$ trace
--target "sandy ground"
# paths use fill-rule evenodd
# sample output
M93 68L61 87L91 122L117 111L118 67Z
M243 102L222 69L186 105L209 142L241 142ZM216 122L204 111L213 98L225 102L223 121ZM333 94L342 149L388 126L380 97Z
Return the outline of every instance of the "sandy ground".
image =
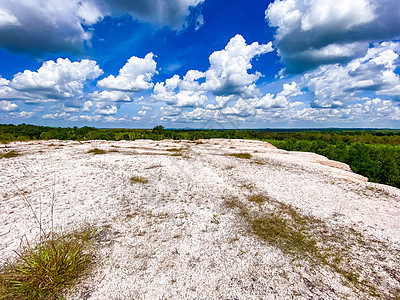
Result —
M348 166L311 153L288 152L276 149L267 143L255 141L213 139L198 142L182 141L49 141L19 142L0 145L0 153L14 149L20 152L22 156L0 159L0 260L12 259L25 237L32 242L38 236L39 228L21 193L30 201L47 231L51 225L50 209L53 196L55 201L53 222L55 227L64 230L86 224L100 228L96 237L96 264L94 270L66 297L70 299L346 299L395 298L400 290L400 189L367 182L365 177L352 173ZM353 242L349 253L360 271L361 279L369 279L376 288L376 293L348 282L343 276L328 266L314 264L308 259L296 259L271 246L250 231L246 223L235 210L224 205L227 198L245 203L251 194L264 194L277 202L290 205L302 215L316 218L333 231L362 239L362 243ZM242 159L227 155L234 153L251 153L251 159ZM144 177L148 183L131 183L132 176ZM106 150L106 154L95 155L87 152L94 148Z

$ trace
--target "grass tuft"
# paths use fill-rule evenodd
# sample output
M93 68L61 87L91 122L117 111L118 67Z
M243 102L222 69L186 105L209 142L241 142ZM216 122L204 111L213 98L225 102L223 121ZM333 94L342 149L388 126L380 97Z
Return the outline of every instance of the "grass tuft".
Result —
M252 157L250 153L234 153L230 154L227 155L235 157L237 158L246 159L251 159L251 157Z
M0 154L0 159L3 158L11 158L16 157L22 155L22 154L15 150L11 150L9 151L8 151L4 153Z
M21 252L17 252L18 258L13 262L5 265L0 272L0 289L1 299L57 299L60 295L63 289L71 284L74 280L88 271L88 266L91 261L91 241L95 232L90 227L64 235L54 235L37 243L34 247L26 246Z
M134 176L130 178L130 180L132 184L137 183L145 184L148 183L148 180L142 177L138 176Z
M101 149L95 148L92 149L87 152L90 153L97 155L100 154L105 154L106 152L106 151Z

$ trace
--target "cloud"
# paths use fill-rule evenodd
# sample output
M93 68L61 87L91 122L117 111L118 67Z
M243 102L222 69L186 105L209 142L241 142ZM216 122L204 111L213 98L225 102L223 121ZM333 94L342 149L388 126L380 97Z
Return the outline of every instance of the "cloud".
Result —
M314 100L311 104L315 107L325 108L345 106L345 102L361 100L364 92L373 92L377 95L386 95L391 96L395 99L400 99L400 76L395 72L400 63L399 57L400 51L400 43L388 42L384 42L376 45L369 49L364 57L355 59L346 64L338 64L321 66L314 70L308 72L303 76L301 85L309 90Z
M254 107L258 109L263 109L284 108L289 106L289 98L297 96L303 94L296 82L292 82L291 84L283 84L283 90L275 96L272 94L268 93L255 102Z
M89 100L90 101L85 101L84 105L82 109L82 111L90 111L90 107L94 106L93 105L93 102Z
M79 108L75 107L67 106L63 105L62 108L63 111L67 113L79 112Z
M130 120L125 117L121 117L119 118L111 116L108 116L103 118L102 122L125 122Z
M238 34L229 41L224 50L214 52L209 56L210 65L209 69L205 72L206 81L200 85L203 90L211 91L218 96L225 96L233 94L248 96L252 94L252 84L260 78L262 74L258 72L251 74L247 71L252 68L251 61L254 57L270 52L273 50L271 42L267 44L260 44L257 42L247 45L245 40L242 36Z
M106 16L117 17L128 14L137 20L152 23L158 26L168 26L175 30L182 30L188 26L188 17L192 9L205 1L203 0L76 0L64 1L61 6L59 0L26 0L22 1L2 0L0 4L0 46L12 52L28 52L39 56L45 52L70 52L74 53L81 52L85 44L90 45L91 34L93 30L91 26L100 21ZM197 28L201 22L202 18L198 17Z
M143 117L150 111L152 110L152 108L147 106L142 106L141 110L139 111L138 112L138 116Z
M11 112L10 111L9 116L16 119L28 119L32 118L35 114L35 112L33 111L29 112L25 111L22 111L18 112Z
M296 121L308 121L326 124L327 122L345 124L371 124L372 122L379 123L380 126L389 120L390 121L396 121L400 120L400 108L391 101L389 100L383 100L379 98L372 99L369 99L363 102L349 105L345 108L343 107L323 109L309 107L297 110L288 110L284 112L284 118Z
M166 106L164 107L160 107L159 120L161 121L165 121L176 122L180 117L182 113L183 112L181 108L170 106Z
M118 110L117 106L108 104L103 102L99 102L96 104L96 108L95 113L102 115L112 115L116 114Z
M256 96L259 92L254 83L263 75L259 72L247 73L252 67L251 61L257 56L272 51L271 43L261 45L257 42L247 45L245 39L239 34L231 38L223 50L213 52L209 58L210 66L207 71L203 72L198 70L189 70L181 80L180 75L175 75L164 82L157 82L153 90L152 99L164 102L175 107L186 107L197 108L206 106L210 109L221 109L232 97L237 96L244 98L252 97ZM211 92L216 99L217 105L208 103L209 99L207 93Z
M88 98L94 101L98 101L121 102L130 102L134 100L130 97L130 93L119 91L104 91L100 92L96 91L95 92L88 94L87 97Z
M173 105L179 107L193 107L204 106L208 99L204 91L199 91L187 89L190 86L186 86L184 90L179 90L178 86L182 81L185 86L185 81L180 79L178 75L176 75L171 78L166 80L165 83L156 83L153 92L152 99L163 101L169 105Z
M237 126L231 122L241 121L250 122L263 120L267 118L282 120L283 112L287 110L293 110L300 106L304 106L303 102L293 102L293 98L303 94L299 85L295 82L283 84L282 89L278 94L274 95L269 93L261 97L245 98L235 96L237 95L221 96L215 96L215 104L209 103L202 106L192 106L193 110L188 110L187 107L180 107L175 104L161 108L160 112L162 120L177 123L193 123L205 122L207 125L209 122L226 123L232 123L230 126ZM175 87L180 83L179 78L176 77L166 82L166 86Z
M367 51L370 42L392 39L400 36L400 20L399 16L400 2L396 0L383 0L379 1L363 0L355 0L351 1L343 0L285 0L279 1L277 0L269 5L266 11L266 17L271 27L276 27L275 44L282 61L286 67L286 73L300 73L323 64L344 63L358 57L364 56Z
M60 51L77 52L83 49L84 42L90 40L91 36L89 32L84 30L81 24L85 21L80 19L77 13L79 8L79 0L65 1L61 6L59 0L49 0L45 1L37 0L27 0L23 1L3 0L0 4L0 42L0 46L14 52L29 52L39 54L43 52L55 52Z
M11 97L17 97L28 102L45 102L49 100L57 101L62 100L74 101L79 100L83 97L83 89L84 85L87 80L93 80L103 73L95 61L84 59L79 62L71 62L67 57L66 59L58 58L56 62L52 61L46 61L35 73L29 70L16 74L12 80L7 86L15 91L8 91L12 94Z
M85 1L81 1L78 6L77 15L79 18L83 20L86 25L92 25L102 20L107 13L107 9L103 6L98 4L94 1L87 0Z
M13 99L13 100L18 98L17 93L17 91L16 91L9 86L9 84L12 82L8 80L0 77L0 99Z
M205 17L201 14L199 14L196 19L195 26L195 31L199 30L205 23L204 18Z
M14 111L18 109L18 105L9 101L5 100L0 100L0 111Z
M3 28L8 27L12 27L21 25L16 17L8 12L6 9L0 9L0 28L3 27Z
M81 115L77 116L73 116L67 119L70 121L76 122L80 121L89 122L97 122L101 120L102 118L102 116L98 115Z
M129 0L105 0L97 2L103 3L110 9L114 15L119 15L128 13L135 19L156 24L160 26L169 26L175 30L181 30L187 26L187 20L190 13L190 8L196 7L204 2L204 0L137 0L133 1Z
M154 54L149 52L143 59L138 57L132 56L127 62L120 70L118 76L111 75L99 81L98 81L97 85L102 88L111 90L115 91L132 92L137 92L149 89L153 87L153 83L151 82L153 74L157 74L156 67L156 63L154 59L153 60Z
M69 117L70 115L69 113L63 112L62 113L46 114L41 117L44 119L55 119L53 120L65 119Z

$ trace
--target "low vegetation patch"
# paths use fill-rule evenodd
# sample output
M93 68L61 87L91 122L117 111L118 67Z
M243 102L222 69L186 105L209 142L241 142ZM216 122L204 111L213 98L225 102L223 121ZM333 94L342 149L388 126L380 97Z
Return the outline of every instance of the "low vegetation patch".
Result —
M310 256L320 260L323 258L316 245L317 243L308 229L307 221L303 218L291 207L280 207L280 208L268 213L264 213L247 220L249 223L253 232L260 237L265 240L271 245L280 249L285 253L294 255L303 258ZM260 204L260 197L255 196Z
M137 183L139 183L143 184L148 183L148 180L142 177L138 176L134 176L130 178L130 180L132 184Z
M166 149L166 151L171 152L181 152L182 150L183 149L175 148L169 148L171 149Z
M11 150L0 154L0 159L3 158L9 158L16 157L22 155L21 153L15 150Z
M85 228L68 234L60 235L52 235L42 240L34 246L28 245L19 252L17 252L18 258L11 263L7 263L0 271L0 299L60 299L62 290L69 286L80 276L86 273L89 269L90 264L92 260L91 253L92 241L95 231L89 228Z
M236 199L225 200L225 206L231 209L235 209L246 222L249 231L264 240L270 245L279 249L284 253L292 256L296 259L304 259L315 265L322 265L330 267L333 271L343 276L347 283L362 291L366 292L373 296L379 296L376 286L370 282L378 283L380 278L361 276L364 271L362 262L365 257L361 257L363 252L374 251L378 254L380 245L371 246L373 242L366 242L362 235L350 229L342 228L334 230L330 228L322 220L300 214L296 209L289 205L282 203L262 194L253 194L248 197L248 201L259 204L259 206L251 207L247 204Z
M106 151L101 149L95 148L91 149L87 152L89 153L96 154L94 155L103 154L107 153Z
M262 203L263 203L269 200L267 197L261 194L253 194L255 195L251 195L248 199L250 202L254 202L259 204Z
M250 153L234 153L230 154L227 155L235 157L237 158L246 159L251 159L251 157L252 157Z
M107 151L110 153L116 153L120 152L120 151L116 149L112 149Z
M181 153L174 153L169 156L183 156L183 154Z
M255 164L260 165L265 165L265 162L260 160L255 160L251 163Z

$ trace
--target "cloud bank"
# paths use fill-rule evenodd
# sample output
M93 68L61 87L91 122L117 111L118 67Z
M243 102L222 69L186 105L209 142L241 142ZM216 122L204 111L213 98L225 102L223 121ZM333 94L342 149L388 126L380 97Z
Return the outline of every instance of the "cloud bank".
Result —
M325 64L340 63L345 63L365 55L368 50L370 42L376 42L400 37L400 2L396 0L383 0L379 1L363 0L285 0L279 1L277 0L269 5L265 13L270 26L276 27L276 31L274 43L285 67L286 74L303 72Z
M2 0L0 4L0 46L12 52L27 52L37 56L45 52L51 53L60 52L78 53L82 51L85 45L89 45L92 34L92 26L107 16L120 17L127 14L137 21L148 22L160 26L168 26L174 30L181 30L188 26L188 18L191 9L199 5L205 0L137 0L133 1L127 0L73 0L63 1L61 6L59 0L26 0L22 1Z

